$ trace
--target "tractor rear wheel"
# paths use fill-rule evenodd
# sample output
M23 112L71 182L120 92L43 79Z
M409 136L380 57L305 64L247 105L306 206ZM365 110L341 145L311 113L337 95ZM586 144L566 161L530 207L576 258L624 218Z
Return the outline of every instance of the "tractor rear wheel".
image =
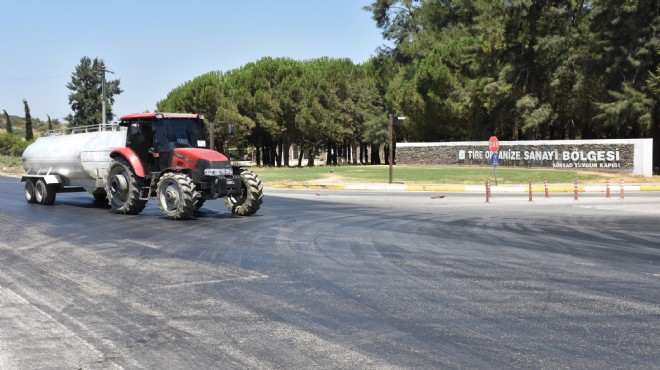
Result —
M249 216L254 214L259 210L263 200L263 189L261 181L252 171L244 170L239 174L242 182L242 193L239 195L230 195L225 198L225 204L232 213L243 216Z
M35 188L35 201L42 205L51 205L54 203L56 196L56 192L54 187L46 183L44 179L40 179L36 181Z
M158 182L157 191L157 195L160 209L166 218L175 220L192 218L196 209L195 204L199 200L199 195L195 190L195 186L191 178L185 174L170 172L164 174Z
M106 183L106 194L113 213L124 214L138 214L145 208L147 201L140 199L140 192L142 185L142 180L136 176L134 171L128 162L123 158L117 158L111 162L111 164Z

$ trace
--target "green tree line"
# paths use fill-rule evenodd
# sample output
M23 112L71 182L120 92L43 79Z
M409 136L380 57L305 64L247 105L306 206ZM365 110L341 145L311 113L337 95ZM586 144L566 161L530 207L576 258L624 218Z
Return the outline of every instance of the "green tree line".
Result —
M653 137L655 142L655 162L658 167L660 111L658 88L660 53L660 3L656 0L493 0L412 1L378 0L366 8L393 46L380 50L380 57L395 65L386 94L391 108L410 116L409 136L416 140L436 140L485 139L491 134L505 140L538 139L577 139Z
M329 149L328 163L337 164L337 154L351 159L352 163L363 163L378 159L378 145L383 141L384 129L382 99L378 93L375 71L371 63L356 65L348 59L321 58L307 61L298 61L287 58L273 58L267 57L226 73L212 72L198 77L176 88L157 104L158 111L202 112L207 114L207 119L214 122L230 122L236 126L236 135L228 138L223 125L217 125L218 149L229 139L234 146L255 147L255 160L258 165L288 165L291 145L296 145L300 153L298 163L302 165L302 153L306 153L309 162L320 147ZM372 156L368 158L363 154L358 158L358 153L366 153L373 144Z
M410 0L376 0L366 7L391 47L381 47L367 63L356 65L349 60L324 58L306 61L266 58L226 73L212 72L179 86L157 105L159 110L206 112L211 120L234 122L239 128L236 145L243 144L258 148L257 161L270 165L286 163L287 148L294 143L310 153L320 147L327 147L330 161L336 152L361 163L373 163L380 158L357 157L357 148L375 148L386 142L387 112L409 117L396 131L397 141L435 141L484 140L495 134L502 140L627 138L654 137L654 165L658 166L660 157L660 3L656 0L454 0L432 1Z

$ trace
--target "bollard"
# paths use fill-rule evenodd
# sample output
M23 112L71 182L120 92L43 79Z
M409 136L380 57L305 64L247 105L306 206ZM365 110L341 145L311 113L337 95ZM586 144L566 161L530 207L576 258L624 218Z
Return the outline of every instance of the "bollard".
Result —
M486 203L489 203L490 197L490 181L488 178L486 181Z
M622 201L624 198L624 181L622 178L620 181L620 197Z
M547 179L544 179L545 199L549 198L549 192Z
M529 181L529 202L530 202L534 201L532 199L532 183L533 182Z
M610 179L607 179L606 182L606 197L608 200L611 196L610 187Z
M578 183L577 179L575 179L574 186L574 200L578 200Z

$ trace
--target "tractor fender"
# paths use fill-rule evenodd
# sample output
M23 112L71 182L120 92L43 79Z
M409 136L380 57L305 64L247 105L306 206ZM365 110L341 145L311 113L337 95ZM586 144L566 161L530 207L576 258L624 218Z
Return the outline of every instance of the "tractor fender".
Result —
M110 157L114 159L118 157L122 157L126 159L130 164L134 171L136 176L143 178L145 178L146 174L143 166L139 158L135 152L131 149L127 147L115 148L111 153Z

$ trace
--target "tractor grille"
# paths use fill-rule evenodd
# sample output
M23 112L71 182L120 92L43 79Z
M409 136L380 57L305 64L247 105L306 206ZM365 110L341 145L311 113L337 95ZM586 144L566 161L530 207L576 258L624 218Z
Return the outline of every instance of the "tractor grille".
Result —
M222 177L216 177L212 183L211 181L211 192L215 194L219 197L232 194L240 194L242 187L242 182L240 176L226 176Z

